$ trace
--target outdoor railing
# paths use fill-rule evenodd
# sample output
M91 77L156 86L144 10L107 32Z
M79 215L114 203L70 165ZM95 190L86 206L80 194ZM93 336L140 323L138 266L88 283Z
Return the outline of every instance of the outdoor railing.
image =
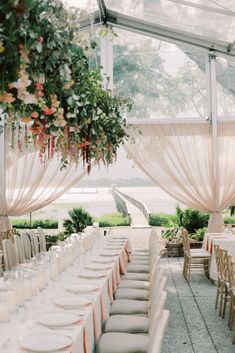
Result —
M128 207L125 201L121 195L120 194L116 189L112 188L112 195L116 204L116 205L118 209L123 215L131 217L130 216L130 212Z
M116 193L118 193L120 197L121 196L125 198L129 201L135 206L142 211L145 217L149 224L151 213L148 209L145 203L141 201L137 200L134 198L118 190L118 192L116 189Z

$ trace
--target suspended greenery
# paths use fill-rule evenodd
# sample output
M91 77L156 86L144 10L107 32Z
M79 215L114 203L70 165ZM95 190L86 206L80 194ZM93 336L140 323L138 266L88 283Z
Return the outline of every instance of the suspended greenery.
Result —
M55 153L60 154L64 167L71 161L77 162L81 160L89 166L92 160L106 164L112 163L119 145L128 137L125 130L127 123L123 116L124 110L131 110L131 101L123 97L113 96L111 91L103 88L102 81L101 68L89 69L88 58L80 40L77 19L80 13L78 9L65 9L61 1L45 0L11 0L0 3L0 116L5 118L7 124L11 129L11 147L22 149L33 143L39 150L41 160L53 158ZM95 43L91 41L88 45L94 49Z

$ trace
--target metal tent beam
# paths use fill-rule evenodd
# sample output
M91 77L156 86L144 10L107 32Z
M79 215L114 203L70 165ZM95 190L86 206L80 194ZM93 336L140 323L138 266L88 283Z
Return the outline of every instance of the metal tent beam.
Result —
M224 41L214 41L209 38L204 37L186 32L170 28L170 27L159 25L139 19L124 15L106 8L106 15L102 15L99 11L95 12L93 17L93 21L89 18L80 22L80 29L83 30L87 29L91 26L96 26L104 24L109 24L115 27L123 29L172 43L179 45L186 45L201 51L208 52L208 50L213 50L219 55L227 57L235 58L235 50L231 44L231 43Z

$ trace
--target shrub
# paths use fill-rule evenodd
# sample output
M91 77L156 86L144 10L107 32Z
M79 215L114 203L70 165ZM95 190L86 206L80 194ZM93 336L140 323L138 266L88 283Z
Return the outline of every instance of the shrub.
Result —
M149 224L152 226L156 226L171 227L175 225L176 223L176 216L174 215L162 214L152 213L150 216Z
M58 229L58 221L56 220L50 220L46 219L44 220L33 220L31 224L31 228L34 229L35 229L38 227L40 227L44 229ZM12 221L12 225L14 228L21 229L29 229L30 227L30 223L28 220L22 219L17 219L19 220L14 220Z
M99 222L99 227L105 227L124 226L130 226L131 220L129 216L124 216L120 213L113 213L111 214L107 214L101 217L95 219L97 220L94 221Z
M196 230L196 232L194 234L190 235L190 238L195 240L202 241L203 241L205 233L207 232L207 228L205 226L204 228Z
M50 234L46 235L46 241L47 243L51 243L55 244L59 241L63 241L69 236L62 232L57 233L59 234Z
M63 225L65 229L65 234L69 234L73 233L82 232L82 230L93 223L93 218L84 208L80 207L78 208L74 208L68 212L71 219L66 219L63 224Z
M235 224L235 217L226 216L224 219L224 223L227 224Z
M176 219L179 226L185 228L190 234L195 233L196 230L199 229L207 227L210 215L207 213L200 212L200 211L189 208L182 210L177 204L176 211Z

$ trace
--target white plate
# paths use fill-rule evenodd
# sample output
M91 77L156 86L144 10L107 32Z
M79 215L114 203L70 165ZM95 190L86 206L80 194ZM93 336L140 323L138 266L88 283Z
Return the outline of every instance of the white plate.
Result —
M70 292L75 293L79 293L81 294L86 293L90 293L98 290L100 288L94 285L88 284L76 284L78 285L74 285L66 286L65 289Z
M107 275L108 274L103 272L101 273L102 272L83 270L85 271L80 271L79 276L79 277L88 279L92 279L106 277Z
M113 265L111 264L107 265L109 264L96 264L92 263L94 264L87 264L85 267L86 269L98 271L101 270L109 270L111 269Z
M64 297L59 297L55 299L54 300L54 304L55 304L66 309L74 309L86 306L92 303L92 300L88 298L81 297L75 296L62 296Z
M67 347L71 345L73 340L69 337L54 333L49 333L43 332L45 333L37 334L33 334L28 336L23 339L21 343L21 347L30 351L36 352L39 353L48 353L62 349Z
M51 327L62 327L72 325L81 320L81 319L82 318L75 314L64 311L62 312L50 312L38 315L35 321L40 324L44 326Z

